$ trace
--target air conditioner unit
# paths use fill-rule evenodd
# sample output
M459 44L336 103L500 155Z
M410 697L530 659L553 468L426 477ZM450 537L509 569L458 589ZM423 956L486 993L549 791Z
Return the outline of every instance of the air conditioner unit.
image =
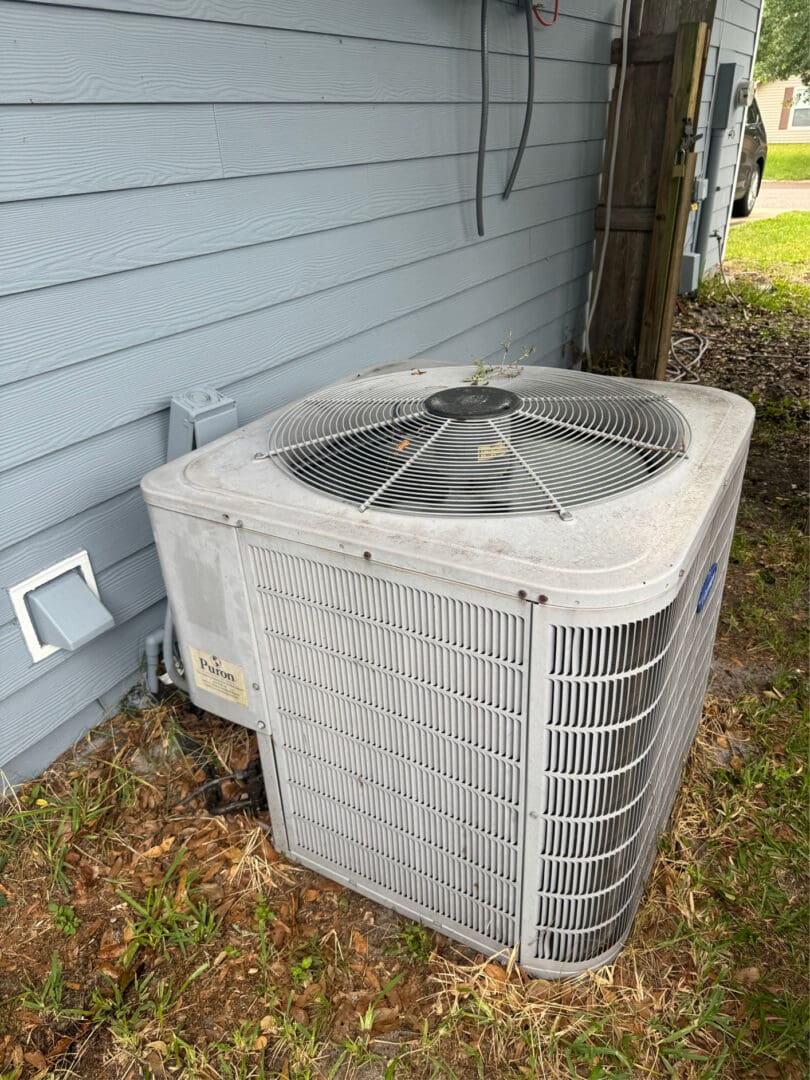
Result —
M716 389L625 380L543 368L504 369L485 385L474 385L471 368L449 367L364 378L324 390L151 473L143 482L194 703L258 731L276 845L292 859L488 954L517 947L526 972L550 979L611 962L629 931L701 712L753 414L748 402Z

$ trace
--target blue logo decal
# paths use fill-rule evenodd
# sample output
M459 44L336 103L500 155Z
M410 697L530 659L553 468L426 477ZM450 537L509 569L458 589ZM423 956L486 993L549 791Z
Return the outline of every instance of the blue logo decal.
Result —
M717 577L718 567L715 562L709 570L705 578L700 591L697 604L697 613L701 613L706 605L713 589Z

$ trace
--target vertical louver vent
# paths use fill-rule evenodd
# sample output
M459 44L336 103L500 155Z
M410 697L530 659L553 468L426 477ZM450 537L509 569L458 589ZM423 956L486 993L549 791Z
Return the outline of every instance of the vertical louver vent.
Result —
M718 580L702 613L697 613L699 593L713 563L725 567L743 467L738 468L673 603L645 620L617 626L552 626L547 701L548 724L543 741L544 790L535 932L535 958L558 964L574 964L597 959L625 936L638 904L659 831L669 813L679 779L681 763L689 749L700 714L722 591L722 580Z
M265 632L264 661L272 675L278 731L276 749L290 850L378 895L412 907L416 915L434 919L498 950L518 940L522 838L521 798L525 703L526 623L518 616L373 576L251 545L249 549L261 628Z

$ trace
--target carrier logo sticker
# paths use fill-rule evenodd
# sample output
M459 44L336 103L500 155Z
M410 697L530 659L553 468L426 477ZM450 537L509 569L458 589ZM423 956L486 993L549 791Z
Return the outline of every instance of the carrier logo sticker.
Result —
M200 651L193 647L189 649L192 659L195 684L201 689L227 700L244 706L248 706L248 701L244 670L241 666L229 662L217 656Z
M477 451L477 459L478 463L484 463L505 455L507 451L505 444L502 442L494 444L483 444L478 446Z
M702 584L697 603L697 613L701 613L706 605L713 589L717 576L718 570L718 566L715 562L710 568Z

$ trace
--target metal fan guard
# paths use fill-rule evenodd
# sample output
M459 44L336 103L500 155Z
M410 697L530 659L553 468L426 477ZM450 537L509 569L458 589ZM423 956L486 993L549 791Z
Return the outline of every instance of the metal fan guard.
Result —
M499 516L554 512L567 520L573 507L616 496L653 479L684 457L688 443L688 426L682 415L664 398L626 380L550 368L528 368L509 378L510 368L488 380L492 390L470 384L471 369L454 367L385 375L327 389L293 404L278 417L270 431L267 456L300 482L361 509L432 516Z

